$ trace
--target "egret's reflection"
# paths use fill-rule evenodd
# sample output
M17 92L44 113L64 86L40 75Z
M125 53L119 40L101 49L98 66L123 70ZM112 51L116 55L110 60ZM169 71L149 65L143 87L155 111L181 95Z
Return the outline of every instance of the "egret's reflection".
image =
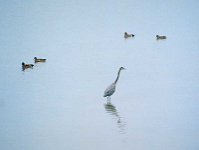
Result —
M116 120L116 123L119 129L120 133L125 134L125 127L126 125L124 121L123 120L123 119L119 114L115 106L111 103L108 103L104 104L104 105L106 112L112 116L113 116L113 119Z

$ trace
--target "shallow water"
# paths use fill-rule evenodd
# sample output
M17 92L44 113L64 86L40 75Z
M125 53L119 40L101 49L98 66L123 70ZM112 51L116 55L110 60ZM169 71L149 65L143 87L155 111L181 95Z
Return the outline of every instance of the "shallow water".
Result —
M165 2L157 1L102 1L56 2L52 0L47 1L28 1L3 2L0 6L0 19L4 20L0 24L0 46L1 54L0 72L1 76L0 81L0 147L4 150L35 150L39 149L46 150L64 149L77 150L99 150L103 149L128 150L134 149L139 150L177 150L195 150L199 149L199 125L198 116L199 104L198 100L199 70L198 31L199 27L198 16L198 1L187 1L177 2L169 1ZM111 103L107 103L106 98L103 97L103 93L107 86L115 80L118 69L122 66L126 68L121 74L116 91L111 99ZM33 69L22 70L21 61L35 65ZM47 58L46 63L33 63L33 57ZM135 34L135 38L124 39L122 34L126 31ZM167 35L167 40L156 40L156 34Z

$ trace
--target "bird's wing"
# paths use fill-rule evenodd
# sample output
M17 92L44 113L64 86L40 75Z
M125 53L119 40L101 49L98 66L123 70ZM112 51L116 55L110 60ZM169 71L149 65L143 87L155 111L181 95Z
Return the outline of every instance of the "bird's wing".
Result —
M105 90L104 95L104 97L109 96L111 96L115 91L115 84L113 83Z

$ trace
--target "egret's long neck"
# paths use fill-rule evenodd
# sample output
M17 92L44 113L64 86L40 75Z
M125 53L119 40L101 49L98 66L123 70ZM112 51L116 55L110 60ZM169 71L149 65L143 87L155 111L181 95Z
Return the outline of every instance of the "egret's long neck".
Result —
M120 75L121 70L119 70L118 73L117 77L114 83L116 84L118 82Z

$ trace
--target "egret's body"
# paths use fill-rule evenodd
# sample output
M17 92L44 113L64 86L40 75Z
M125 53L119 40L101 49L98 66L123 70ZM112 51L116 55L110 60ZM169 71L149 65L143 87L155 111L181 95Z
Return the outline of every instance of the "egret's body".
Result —
M104 93L104 97L110 98L111 94L112 96L113 94L114 93L116 89L116 85L119 79L121 70L122 70L126 69L122 67L121 66L118 72L117 78L116 79L112 84L108 86Z
M112 83L105 91L104 93L104 97L109 96L110 96L115 92L116 88L116 84L114 83Z

